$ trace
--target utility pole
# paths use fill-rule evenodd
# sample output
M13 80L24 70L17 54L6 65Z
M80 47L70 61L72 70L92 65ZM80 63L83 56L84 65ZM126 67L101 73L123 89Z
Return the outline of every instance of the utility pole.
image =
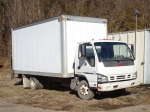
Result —
M137 33L137 16L139 11L138 10L134 10L133 12L136 17L136 21L135 34L135 39L134 52L135 57L136 55L136 45Z

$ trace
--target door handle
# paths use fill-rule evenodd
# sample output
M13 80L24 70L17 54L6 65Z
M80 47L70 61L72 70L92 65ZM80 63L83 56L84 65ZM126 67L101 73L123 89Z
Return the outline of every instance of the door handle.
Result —
M140 63L142 64L140 65L144 65L145 61L144 61Z
M79 69L80 69L80 66L76 67Z

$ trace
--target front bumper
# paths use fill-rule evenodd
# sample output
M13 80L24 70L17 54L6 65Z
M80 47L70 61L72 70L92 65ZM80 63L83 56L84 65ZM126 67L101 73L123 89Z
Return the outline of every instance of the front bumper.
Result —
M140 81L134 80L129 80L129 81L115 82L110 82L102 84L98 84L98 91L111 91L121 89L132 87L137 86L140 84Z

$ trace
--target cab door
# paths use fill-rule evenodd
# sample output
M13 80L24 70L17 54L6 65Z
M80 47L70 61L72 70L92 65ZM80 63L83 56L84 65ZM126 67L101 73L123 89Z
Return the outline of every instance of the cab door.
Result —
M78 74L92 74L96 73L96 68L95 57L94 50L92 44L88 43L86 44L85 45L85 57L81 57L82 48L82 44L81 43L78 47L78 56L76 56L75 69L75 73Z

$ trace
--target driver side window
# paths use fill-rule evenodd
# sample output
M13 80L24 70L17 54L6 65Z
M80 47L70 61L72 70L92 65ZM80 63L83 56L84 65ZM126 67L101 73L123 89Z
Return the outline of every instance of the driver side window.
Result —
M92 45L90 44L86 44L86 58L90 66L94 67L95 65L95 57ZM81 44L79 47L79 53L78 51L79 54L78 55L80 59L81 55Z

